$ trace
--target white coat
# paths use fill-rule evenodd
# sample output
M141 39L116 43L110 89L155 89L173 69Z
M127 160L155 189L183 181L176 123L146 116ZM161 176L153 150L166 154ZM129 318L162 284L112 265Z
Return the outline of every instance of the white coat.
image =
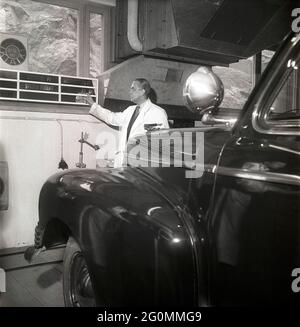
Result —
M91 107L91 108L89 113L94 116L102 120L108 124L115 126L119 126L121 130L118 149L117 153L115 158L114 167L121 167L123 163L127 142L127 131L128 125L135 109L137 105L130 106L125 110L123 112L115 113L108 110L95 103ZM143 124L161 124L160 128L169 128L168 119L165 110L151 102L148 98L144 103L140 105L140 113L132 126L129 136L131 138L137 135L145 134L146 132Z

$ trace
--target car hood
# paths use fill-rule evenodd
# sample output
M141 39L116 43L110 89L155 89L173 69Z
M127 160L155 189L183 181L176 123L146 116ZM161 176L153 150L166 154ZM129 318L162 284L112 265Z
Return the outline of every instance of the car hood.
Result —
M47 184L55 184L62 193L74 197L85 194L100 195L105 198L109 197L124 202L127 195L132 194L131 190L134 189L138 191L139 201L141 196L150 192L154 189L160 192L161 196L172 200L173 203L181 203L186 195L186 190L190 181L187 177L187 171L193 171L195 159L194 155L197 150L193 140L193 146L183 147L184 156L181 165L174 165L170 167L155 166L112 168L88 169L71 169L55 174L48 179ZM174 143L178 139L183 140L182 136L195 140L197 132L203 139L203 146L204 150L201 153L203 157L201 162L205 165L216 165L218 156L224 144L230 135L230 129L217 127L202 127L204 128L184 129L177 129L152 133L146 135L141 138L139 143L140 149L144 146L148 146L149 137L158 138L162 140L173 138ZM182 151L175 146L173 154L176 158L175 150Z

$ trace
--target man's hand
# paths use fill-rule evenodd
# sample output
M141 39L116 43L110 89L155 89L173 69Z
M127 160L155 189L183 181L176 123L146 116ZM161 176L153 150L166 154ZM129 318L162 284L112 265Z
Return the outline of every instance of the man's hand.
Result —
M91 106L94 102L94 101L91 95L89 94L83 94L81 93L76 96L76 102L88 104Z

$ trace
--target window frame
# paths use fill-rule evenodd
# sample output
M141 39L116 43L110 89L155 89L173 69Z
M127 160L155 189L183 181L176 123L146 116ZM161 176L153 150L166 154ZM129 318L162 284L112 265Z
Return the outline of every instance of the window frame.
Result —
M288 60L297 58L299 64L300 42L300 33L295 38L294 44L289 44L289 49L282 54L284 55L279 57L275 55L278 63L275 67L274 71L266 89L262 93L255 105L255 109L252 114L252 125L255 131L264 134L289 135L300 135L300 130L299 119L291 120L278 120L273 122L267 121L266 117L272 104L275 100L290 75L290 72L287 68L287 64ZM270 63L272 64L273 58Z
M103 15L103 32L102 30L103 42L102 67L102 72L111 67L114 41L114 19L114 6L111 6L88 1L72 0L31 0L33 1L52 5L74 9L78 11L78 21L77 28L78 44L77 59L76 76L86 77L90 77L90 13L94 13Z
M90 27L89 12L98 13L103 14L103 34L104 38L103 71L113 67L115 59L114 55L115 39L115 19L114 15L115 9L115 5L104 4L100 4L86 0L85 1L77 0L33 0L31 1L42 3L78 10L78 20L77 29L78 47L76 73L75 77L86 77L90 78L90 64L89 60L90 52L90 47L83 44L84 40L88 40L88 46L90 36L89 31ZM84 105L78 105L76 106L64 104L41 103L35 102L12 101L2 100L0 98L0 111L16 111L52 113L66 114L87 115L87 107ZM83 58L89 58L87 60Z

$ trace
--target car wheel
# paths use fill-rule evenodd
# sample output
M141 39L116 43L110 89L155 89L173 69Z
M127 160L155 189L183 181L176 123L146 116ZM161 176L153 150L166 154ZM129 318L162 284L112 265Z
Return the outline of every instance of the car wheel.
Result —
M95 299L90 277L85 259L83 254L77 242L73 237L69 237L69 239L65 250L63 266L63 290L65 306L70 307L90 307L95 306Z

